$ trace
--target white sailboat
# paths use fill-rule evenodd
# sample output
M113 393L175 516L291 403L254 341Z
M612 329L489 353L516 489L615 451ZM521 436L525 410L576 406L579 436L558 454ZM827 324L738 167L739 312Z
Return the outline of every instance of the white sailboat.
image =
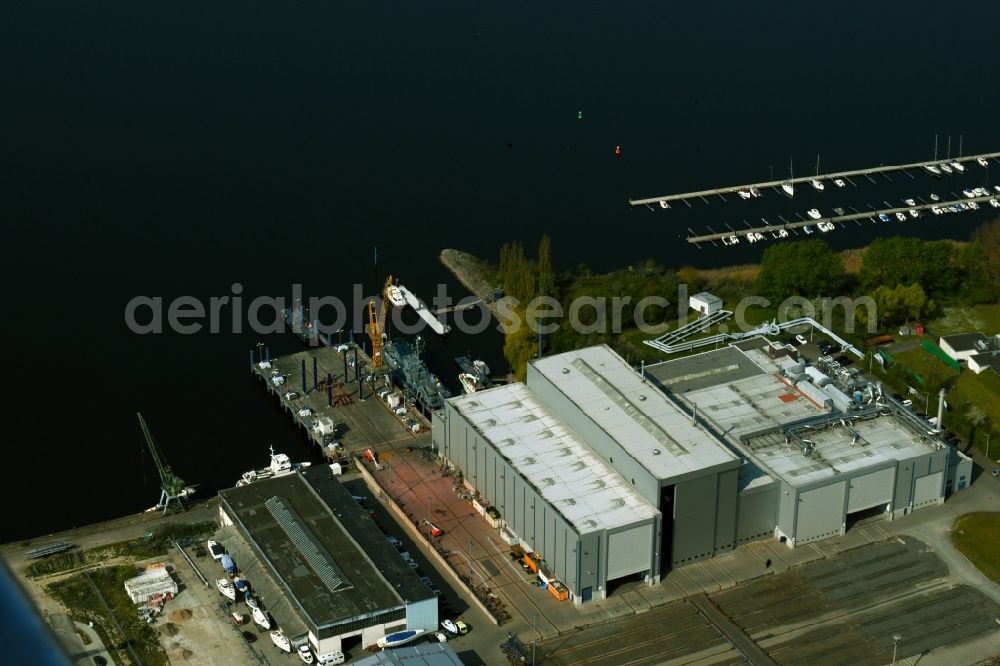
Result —
M790 179L782 183L781 186L784 192L790 197L794 197L794 185L792 181L794 179L793 170L793 164L791 159L790 162Z
M252 610L252 617L255 623L260 627L265 630L269 629L271 625L266 613L265 613L258 607L254 607Z
M816 169L816 178L812 179L811 182L812 186L818 191L822 191L826 188L824 184L819 178L820 157L818 154L817 158Z
M289 640L280 630L274 630L270 632L271 640L278 648L289 653L291 652L291 645Z

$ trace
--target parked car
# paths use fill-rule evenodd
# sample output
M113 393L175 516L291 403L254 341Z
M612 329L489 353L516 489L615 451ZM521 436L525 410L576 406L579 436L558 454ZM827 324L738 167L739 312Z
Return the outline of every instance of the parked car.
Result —
M442 643L447 642L448 638L444 632L434 632L428 635L428 640L431 642L435 642Z
M1000 468L994 468L991 473L994 478L1000 478Z
M386 540L394 546L401 546L402 542L394 536L390 535L386 535Z
M799 334L798 334L794 337L799 346L804 345L808 343L808 341L803 335Z
M817 347L822 353L826 354L830 353L831 348L831 344L824 340L817 343Z

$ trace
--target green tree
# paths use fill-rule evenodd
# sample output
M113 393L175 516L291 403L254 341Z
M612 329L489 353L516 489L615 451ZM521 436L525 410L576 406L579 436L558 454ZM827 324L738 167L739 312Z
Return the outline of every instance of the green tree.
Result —
M880 286L920 283L929 295L937 297L954 295L963 280L962 267L955 244L949 241L925 241L915 238L892 237L877 239L870 244L863 255L859 276L861 288L869 293Z
M817 239L772 245L764 252L754 286L757 293L775 302L794 295L809 297L820 295L833 295L844 286L845 269L839 256L835 255L825 241Z
M552 264L551 255L551 240L548 234L544 234L541 239L538 250L537 271L537 294L544 296L555 296L555 276Z
M1000 216L990 222L982 225L977 229L973 236L982 251L982 268L985 285L993 300L1000 300Z
M921 285L915 283L911 285L896 285L895 287L881 286L874 290L871 295L876 304L876 310L878 318L877 325L883 328L918 319L932 312L936 307L933 301L928 298ZM862 317L867 315L867 309L859 308L858 312Z
M520 314L521 325L515 330L510 332L505 336L504 355L518 381L525 381L526 375L526 363L537 355L537 339L536 335L527 324L522 310Z

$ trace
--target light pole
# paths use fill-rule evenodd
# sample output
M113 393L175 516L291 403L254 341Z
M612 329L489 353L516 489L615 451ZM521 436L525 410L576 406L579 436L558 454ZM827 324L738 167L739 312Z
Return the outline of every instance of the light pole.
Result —
M925 392L925 414L929 415L929 392Z
M891 637L893 638L893 653L892 666L895 666L896 662L897 652L897 648L899 640L901 640L901 636L899 634L895 634Z
M989 445L991 433L989 432L988 431L986 438L986 457L989 458Z
M430 510L431 497L427 495L427 521L430 522L431 508Z

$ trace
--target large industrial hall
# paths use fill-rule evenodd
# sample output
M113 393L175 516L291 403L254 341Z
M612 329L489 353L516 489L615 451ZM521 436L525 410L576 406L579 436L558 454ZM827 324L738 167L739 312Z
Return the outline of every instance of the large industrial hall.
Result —
M223 526L215 538L227 549L276 624L295 647L308 643L317 655L344 652L343 641L359 642L365 648L392 631L403 629L436 630L438 623L437 597L412 572L326 464L293 474L272 478L220 492L220 521Z
M529 361L526 381L451 398L433 420L433 441L443 459L463 471L465 484L500 513L503 526L524 548L538 553L566 586L575 604L606 596L609 584L638 577L653 585L670 569L725 553L745 543L773 537L790 547L844 533L855 519L882 516L890 520L943 501L947 494L967 486L972 463L948 444L927 423L873 387L866 392L840 390L832 377L797 358L794 349L756 337L733 346L636 369L604 344Z

